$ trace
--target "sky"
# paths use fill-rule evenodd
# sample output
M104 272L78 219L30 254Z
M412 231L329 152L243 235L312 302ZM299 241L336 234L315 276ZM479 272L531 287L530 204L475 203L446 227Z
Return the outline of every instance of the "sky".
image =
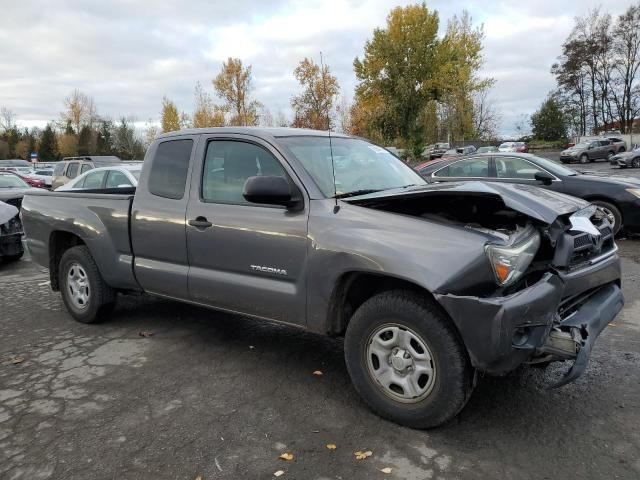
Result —
M301 90L292 73L298 62L307 55L319 62L319 51L338 79L343 95L351 100L356 82L353 67L353 58L362 57L365 43L376 27L384 27L386 16L393 7L416 2L372 0L186 0L182 2L153 2L146 0L75 1L59 0L46 9L41 1L0 0L0 106L13 110L21 126L44 126L47 121L57 119L64 107L64 100L75 87L93 97L99 114L116 119L122 116L134 117L138 125L159 120L162 97L166 95L188 114L193 108L195 83L199 82L213 95L212 80L228 57L238 57L253 67L254 97L264 104L274 116L280 111L291 117L290 98ZM549 71L573 25L575 16L583 16L596 7L617 16L631 4L631 0L482 0L478 1L432 0L426 6L439 12L442 32L449 18L467 9L476 24L484 24L484 65L480 75L497 80L489 96L501 117L500 130L503 135L513 134L517 123L534 112L555 83Z

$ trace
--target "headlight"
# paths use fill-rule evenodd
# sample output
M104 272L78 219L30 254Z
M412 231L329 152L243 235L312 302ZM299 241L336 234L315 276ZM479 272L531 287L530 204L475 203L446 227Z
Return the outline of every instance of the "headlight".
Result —
M485 250L491 264L498 284L502 286L506 286L512 284L522 277L528 267L535 256L540 245L540 237L538 232L535 233L520 243L510 246L486 245Z
M640 188L636 188L638 189L626 189L626 191L639 198L640 198Z

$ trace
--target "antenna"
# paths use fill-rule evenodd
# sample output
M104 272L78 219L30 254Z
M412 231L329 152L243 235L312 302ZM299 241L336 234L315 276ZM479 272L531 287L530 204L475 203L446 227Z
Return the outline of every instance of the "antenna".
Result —
M333 179L334 189L334 197L335 203L334 210L334 214L338 213L340 207L338 206L337 191L335 170L335 166L332 148L332 144L331 129L329 111L329 104L327 101L326 106L326 114L328 134L330 150L331 162ZM324 69L322 52L320 50L321 75L325 97L325 99L327 95L327 91L326 80Z

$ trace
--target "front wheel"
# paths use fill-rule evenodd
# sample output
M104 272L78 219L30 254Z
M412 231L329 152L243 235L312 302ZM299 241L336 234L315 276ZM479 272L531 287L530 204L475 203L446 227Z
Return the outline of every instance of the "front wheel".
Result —
M349 323L345 337L345 356L347 368L355 388L368 405L379 415L402 425L417 428L429 428L438 426L454 418L467 402L472 390L473 369L469 361L466 351L449 319L425 297L402 291L391 291L379 294L364 302L355 313Z
M607 217L607 218L612 225L612 229L615 236L619 232L622 226L622 215L619 209L614 205L608 202L604 201L597 200L592 202L596 206L600 207Z
M635 168L640 168L640 158L634 158L632 161L632 166Z
M580 163L583 164L589 163L589 159L587 154L582 154L580 157Z
M62 255L59 266L59 284L64 304L71 315L78 321L84 323L96 323L102 320L115 304L116 298L116 293L103 279L94 260L86 246L77 246L69 249Z

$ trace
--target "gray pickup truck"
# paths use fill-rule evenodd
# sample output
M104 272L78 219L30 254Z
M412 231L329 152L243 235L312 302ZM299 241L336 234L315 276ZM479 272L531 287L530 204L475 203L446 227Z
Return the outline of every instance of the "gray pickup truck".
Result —
M35 261L49 268L52 289L59 291L71 316L87 324L107 318L119 294L141 292L226 311L298 326L318 333L344 337L346 366L357 390L375 412L398 423L419 428L434 427L454 417L468 401L479 372L500 376L524 363L574 362L557 384L569 383L583 372L596 338L622 307L619 258L607 217L585 201L532 186L475 182L428 185L419 175L384 149L357 138L309 130L245 128L183 130L161 136L149 147L137 189L31 192L24 198L22 213L28 249Z

